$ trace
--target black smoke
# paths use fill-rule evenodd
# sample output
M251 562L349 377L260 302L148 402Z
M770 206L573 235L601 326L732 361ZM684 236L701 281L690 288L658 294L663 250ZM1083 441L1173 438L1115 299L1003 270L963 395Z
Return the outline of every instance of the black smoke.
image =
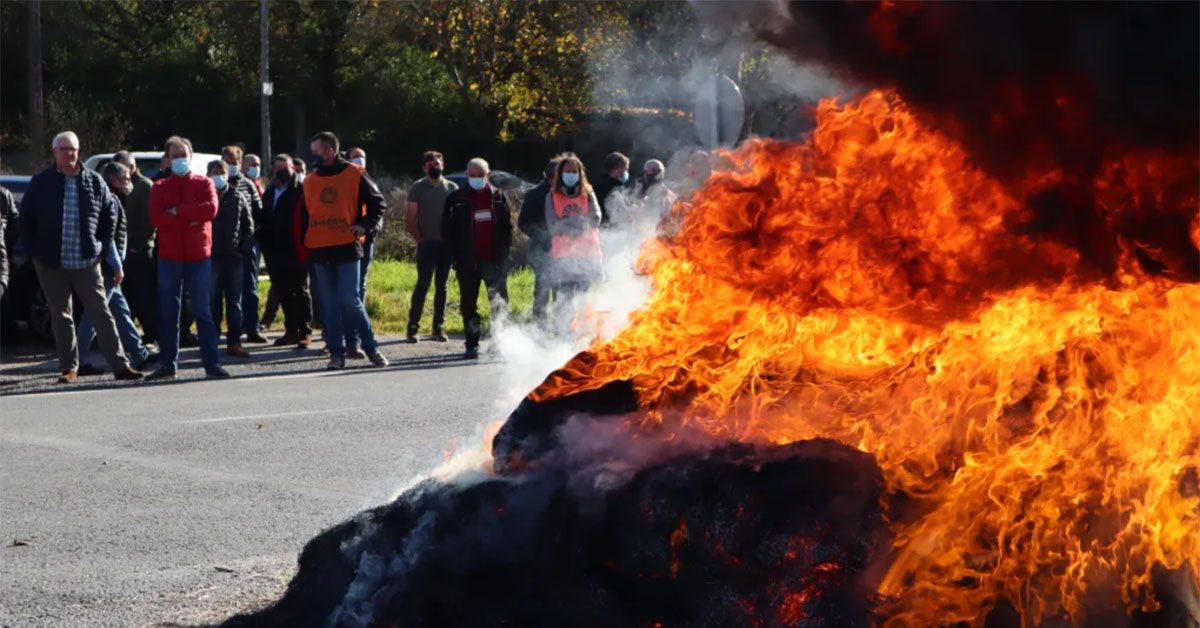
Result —
M932 125L959 141L980 167L1028 196L1028 213L1008 218L1014 233L1043 233L1076 248L1093 269L1108 275L1115 266L1118 237L1134 242L1145 269L1185 280L1200 279L1200 253L1188 236L1200 183L1200 13L1198 2L820 2L798 1L790 4L791 20L760 21L757 11L741 15L763 38L800 61L820 63L842 80L867 87L893 88ZM1100 209L1094 197L1094 181L1106 164L1128 158L1136 161L1150 149L1188 158L1191 165L1160 190L1140 191L1154 197L1149 206ZM1031 173L1061 170L1062 181L1030 189L1026 179ZM707 12L727 21L736 19L728 12Z

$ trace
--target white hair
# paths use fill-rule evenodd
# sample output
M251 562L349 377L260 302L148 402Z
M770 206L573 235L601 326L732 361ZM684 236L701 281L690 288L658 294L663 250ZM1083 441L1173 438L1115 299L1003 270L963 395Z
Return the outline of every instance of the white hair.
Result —
M659 172L665 173L665 165L660 160L652 159L645 162L643 168L643 172L644 172L652 167L656 167Z
M55 136L52 141L51 148L53 150L57 148L60 140L71 140L77 149L80 145L78 137L73 131L63 131Z
M490 172L490 168L488 162L484 159L480 157L476 157L471 159L468 163L467 168L468 173L472 167L477 167L483 170L481 171L485 173Z

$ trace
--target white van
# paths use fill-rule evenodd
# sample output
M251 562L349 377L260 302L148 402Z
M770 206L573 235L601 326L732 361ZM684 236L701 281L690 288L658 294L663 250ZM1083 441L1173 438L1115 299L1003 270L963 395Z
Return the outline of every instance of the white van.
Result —
M160 171L163 151L130 151L140 172L149 179L154 179ZM211 161L221 159L219 154L193 153L191 160L192 173L203 175L207 174L207 166ZM112 160L114 153L104 153L90 156L84 162L85 167L98 172Z

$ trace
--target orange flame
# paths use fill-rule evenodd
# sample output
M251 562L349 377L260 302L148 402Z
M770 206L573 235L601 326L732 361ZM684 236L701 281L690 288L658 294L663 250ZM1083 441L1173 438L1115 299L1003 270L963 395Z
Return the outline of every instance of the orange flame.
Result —
M1153 565L1190 569L1195 586L1200 582L1200 288L1147 274L1136 260L1137 238L1113 238L1121 249L1117 276L1096 280L1070 246L1005 228L1025 210L1017 195L976 168L959 145L921 123L892 92L872 92L853 104L822 102L811 139L801 144L757 140L722 156L725 164L693 199L676 206L677 231L645 247L642 261L655 290L624 332L578 356L530 395L535 400L560 397L622 379L634 382L649 431L703 430L716 438L781 443L821 436L837 439L875 455L891 488L916 499L915 515L894 517L895 557L879 591L893 601L891 625L928 626L964 621L979 627L998 599L1010 600L1028 624L1063 611L1082 622L1085 592L1106 578L1120 578L1128 606L1154 607L1149 576ZM1198 243L1196 158L1135 154L1104 169L1095 184L1096 203L1112 222L1167 206L1188 216L1181 237ZM1032 172L1031 189L1061 175Z

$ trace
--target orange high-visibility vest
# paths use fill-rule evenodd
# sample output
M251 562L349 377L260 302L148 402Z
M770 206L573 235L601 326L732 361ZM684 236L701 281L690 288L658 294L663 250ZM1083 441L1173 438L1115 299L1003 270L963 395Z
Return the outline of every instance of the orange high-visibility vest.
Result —
M599 229L594 227L589 227L580 233L571 235L561 234L552 236L550 256L555 259L586 258L603 258L599 237ZM552 201L555 214L560 220L573 216L590 217L589 195L582 193L576 197L570 197L556 190L552 194Z
M356 241L350 230L362 214L362 209L358 201L358 191L363 168L355 164L351 164L340 173L330 176L321 176L314 172L305 177L303 189L308 216L308 227L304 241L306 248L317 249L349 244Z

